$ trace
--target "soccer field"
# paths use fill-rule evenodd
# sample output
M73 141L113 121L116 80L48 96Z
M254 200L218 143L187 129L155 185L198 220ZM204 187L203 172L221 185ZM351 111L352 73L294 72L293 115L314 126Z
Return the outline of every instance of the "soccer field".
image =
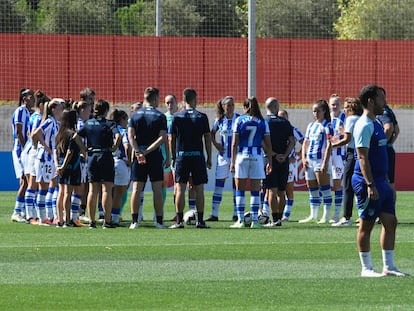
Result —
M61 228L34 226L9 222L16 193L0 192L0 310L241 310L414 310L414 277L402 278L391 277L371 279L360 277L360 264L355 242L357 226L334 228L329 225L298 224L297 220L306 217L309 211L306 192L296 192L292 221L279 228L253 230L249 229L231 229L232 201L230 193L225 194L220 212L220 222L211 224L211 229L200 231L189 225L183 230L158 230L154 228L151 193L145 193L144 221L138 230L129 230L129 203L124 213L124 227L111 230L80 228ZM397 230L396 263L401 270L414 276L414 192L399 192L397 207L399 226ZM372 254L374 266L380 270L382 266L381 251L378 243L380 230L379 224L372 234ZM172 193L167 193L166 220L173 216ZM206 219L211 209L211 193L206 193Z

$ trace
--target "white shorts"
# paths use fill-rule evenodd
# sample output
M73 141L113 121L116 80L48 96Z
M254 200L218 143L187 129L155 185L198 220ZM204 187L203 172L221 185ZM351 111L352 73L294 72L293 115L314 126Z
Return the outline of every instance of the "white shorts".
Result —
M311 159L309 161L308 159L309 166L305 171L305 179L308 180L315 180L317 179L315 173L316 172L321 172L322 164L322 160L320 159L317 160ZM331 161L329 161L327 172L329 174L331 174Z
M12 156L15 173L17 179L19 179L23 177L24 175L24 166L21 157L18 156L16 151L14 149L12 152Z
M56 171L55 164L53 160L49 160L43 161L42 161L38 159L35 160L36 178L36 182L44 182L48 183L48 182L52 181L52 179L56 177Z
M331 158L332 167L331 171L332 171L331 175L333 179L342 179L342 178L344 171L344 163L343 159L341 155L332 155Z
M82 162L82 160L80 164L81 174L81 184L86 183L87 183L87 170L88 172L87 166L87 162Z
M289 170L287 183L291 183L297 180L297 161L293 162L295 163L289 163Z
M217 179L225 179L229 177L230 175L230 159L218 155L217 158L217 164L216 168L215 177Z
M236 157L235 166L235 178L244 179L248 178L253 179L264 179L266 175L265 175L263 159L262 155L250 155L238 153Z
M28 141L22 151L21 155L21 159L23 166L25 175L29 175L31 171L31 167L33 166L33 163L29 162L31 161L30 155L31 156L33 148L33 145L31 141ZM36 150L34 150L34 153L36 153Z
M131 174L130 169L126 164L126 162L122 159L114 159L114 168L115 172L114 185L121 186L127 186L129 183Z
M36 149L32 148L29 153L28 156L26 164L27 164L28 173L32 176L36 176L35 162L36 158Z

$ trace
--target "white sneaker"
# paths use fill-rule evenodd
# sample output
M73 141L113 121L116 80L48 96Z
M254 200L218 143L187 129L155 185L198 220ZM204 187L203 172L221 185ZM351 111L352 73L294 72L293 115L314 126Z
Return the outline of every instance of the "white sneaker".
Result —
M132 223L131 222L131 226L130 224L129 229L138 229L139 227L138 223L136 222Z
M350 218L349 220L344 217L343 217L337 222L332 224L333 227L348 226L352 226L352 221Z
M315 219L311 216L309 216L306 218L298 221L298 223L309 223L313 222L312 223L316 221L316 219Z
M12 216L11 217L11 221L13 222L17 222L21 223L26 222L26 219L18 213L17 212L13 212Z
M244 228L245 226L244 222L240 221L236 221L233 225L230 226L230 228L235 228L239 229L240 228Z
M329 221L325 218L322 218L316 223L321 224L325 224Z
M289 217L285 216L283 216L281 220L283 222L288 222L289 221Z
M405 277L410 276L409 274L402 272L397 268L395 266L394 268L388 269L383 269L383 274L384 276L388 276Z
M370 269L362 269L361 273L361 277L382 277L385 275L383 274L378 272L374 269L372 268Z
M329 222L331 224L333 224L339 222L339 218L333 217L335 218L330 219Z
M156 224L155 228L160 229L165 229L168 227L163 224L157 223Z

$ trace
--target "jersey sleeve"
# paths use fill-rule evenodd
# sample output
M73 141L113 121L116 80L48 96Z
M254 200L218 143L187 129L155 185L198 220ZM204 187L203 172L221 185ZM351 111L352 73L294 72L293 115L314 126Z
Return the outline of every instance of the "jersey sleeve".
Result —
M354 135L355 147L358 148L364 148L362 147L368 148L370 147L370 143L371 137L373 133L374 128L372 123L357 123L355 126L354 131Z

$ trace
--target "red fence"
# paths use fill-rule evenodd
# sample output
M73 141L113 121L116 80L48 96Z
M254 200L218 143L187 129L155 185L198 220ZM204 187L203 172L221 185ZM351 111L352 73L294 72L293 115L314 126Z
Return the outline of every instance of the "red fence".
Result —
M95 89L99 97L115 102L131 102L141 98L144 88L150 85L157 86L163 94L172 92L180 95L184 87L193 86L199 93L200 102L214 102L222 96L232 94L240 103L247 95L247 39L241 38L124 37L107 36L0 34L0 100L16 100L18 89L22 87L40 88L52 96L77 98L80 90L87 85ZM261 102L268 96L277 96L282 103L308 103L319 97L326 97L335 92L345 96L355 96L363 84L374 83L382 85L387 89L389 102L395 104L411 104L414 97L414 41L352 41L285 39L257 39L257 96Z

